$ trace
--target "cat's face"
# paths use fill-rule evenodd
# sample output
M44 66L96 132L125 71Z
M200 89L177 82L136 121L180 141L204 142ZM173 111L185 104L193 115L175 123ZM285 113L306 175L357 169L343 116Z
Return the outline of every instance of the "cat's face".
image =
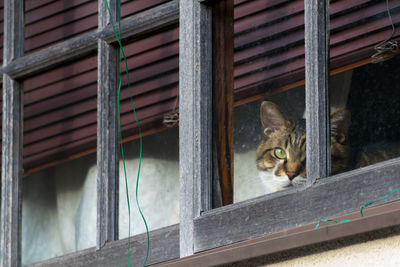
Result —
M306 182L306 147L305 120L300 120L296 122L289 120L276 104L265 100L261 105L260 112L261 120L263 127L263 139L257 149L256 154L256 161L260 176L266 186L272 191L277 191L293 185L298 185ZM331 140L332 174L343 171L348 167L350 158L350 149L347 143L347 132L350 121L350 114L345 110L340 110L331 115Z

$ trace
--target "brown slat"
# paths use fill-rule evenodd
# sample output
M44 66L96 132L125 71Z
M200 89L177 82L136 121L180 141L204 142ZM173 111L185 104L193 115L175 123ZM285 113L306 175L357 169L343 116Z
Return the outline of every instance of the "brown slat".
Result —
M160 47L144 53L142 53L138 55L130 57L129 56L127 60L128 62L128 66L130 71L136 69L137 69L150 63L157 62L164 60L169 57L178 56L179 50L179 44L177 40L176 42L169 44L170 45Z
M31 24L40 20L51 16L55 14L63 12L62 14L66 14L66 10L76 7L79 5L84 4L89 4L86 6L90 6L94 3L96 6L94 9L97 13L97 4L96 1L80 0L69 0L67 1L56 1L48 4L40 8L33 10L29 11L25 9L25 25L27 25ZM66 24L69 21L65 21ZM78 8L81 9L81 7ZM79 15L81 14L76 14Z
M178 60L179 60L177 56L171 58L139 69L135 70L129 72L130 81L132 84L142 80L148 79L153 77L156 78L156 76L160 75L169 71L176 70L178 66ZM123 81L123 86L126 86L126 77L125 73L122 77Z
M274 9L269 9L263 12L259 13L255 15L235 22L234 27L235 35L241 32L249 29L255 27L269 23L273 23L272 22L300 12L303 12L304 8L304 2L300 0L295 0L297 1L292 1L285 5ZM303 22L304 25L304 19Z
M69 144L74 143L86 138L91 135L96 134L96 124L90 124L72 131L57 135L46 139L42 142L37 142L33 144L27 145L24 146L24 157L31 157L53 149L58 149L58 151L62 151L64 146ZM137 115L140 121L141 120L154 116L154 114L159 114L164 112L169 111L173 108L172 103L174 100L173 98L172 101L161 102L160 104L150 106L142 108L138 104L137 111ZM122 115L121 120L124 125L130 123L135 122L133 114L130 112ZM96 121L96 112L90 114L94 117L94 121ZM177 92L176 86L172 91ZM130 103L126 103L127 105L124 104L124 106L130 106ZM138 103L142 103L142 101L138 99ZM172 94L169 92L168 96Z
M96 107L97 103L96 98L91 99L84 102L80 102L73 105L68 106L62 109L49 112L25 121L24 124L24 128L25 132L31 131L31 130L63 120L82 114L91 110Z
M252 0L234 0L234 4L237 5L251 1Z
M97 114L96 111L88 111L75 118L65 121L56 122L46 127L41 128L29 132L24 134L24 145L29 145L39 141L47 139L47 138L59 135L66 131L66 124L69 129L77 129L83 127L87 125L96 123Z
M270 8L276 5L288 2L288 0L272 0L268 1L262 0L259 0L255 1L250 1L246 4L239 5L238 1L234 1L235 5L238 5L234 10L234 19L236 20L249 15L253 14L255 11L258 12L262 11L262 10Z
M64 131L71 130L69 131L75 130L88 124L96 124L96 111L88 111L66 121L62 121L53 123L41 128L25 133L24 140L24 145L26 145L53 137L62 135ZM135 108L142 113L141 109L153 106L157 106L158 102L163 102L169 99L176 97L177 93L177 87L175 86L173 87L159 90L150 94L140 96L134 98ZM130 100L121 103L121 111L123 115L130 113L132 109ZM74 140L74 137L65 135L63 138L67 140ZM149 114L145 114L142 116L149 116ZM75 136L75 138L79 138L82 136ZM143 120L140 116L138 120ZM65 138L67 136L70 138Z
M378 4L361 9L355 11L335 18L331 20L330 25L332 30L334 31L346 25L352 24L357 22L362 21L369 17L371 17L380 13L386 12L386 4L387 3L383 2L378 3ZM392 8L396 8L400 6L400 1L396 0L390 2L390 7Z
M249 18L245 21L246 23L240 21L235 23L235 32L238 33L241 27L245 27L246 30L253 27L264 24L289 15L299 14L298 16L290 17L278 23L277 25L273 24L269 26L257 28L256 30L236 37L235 40L235 48L257 42L263 39L270 38L277 34L284 34L285 31L293 30L304 26L304 14L302 13L304 8L303 1L296 1L278 9L269 11ZM361 21L369 17L380 13L386 10L386 4L382 2L382 3L370 7L366 9L364 8L358 12L354 12L335 20L335 24L331 25L331 29L336 29L350 23ZM345 11L354 7L354 3L353 5L341 2L335 2L331 10L331 14L336 14ZM398 1L394 1L393 6L394 7L398 6ZM366 2L366 0L359 1L357 2ZM255 23L256 25L252 25L249 23Z
M97 68L97 56L93 56L88 58L83 59L77 62L74 62L64 66L56 68L56 69L48 71L44 73L36 75L30 78L24 79L24 92L26 93L36 89L53 83L58 81L72 77L86 71L92 70Z
M24 168L29 169L34 167L51 161L60 160L69 156L86 150L92 148L96 146L96 135L92 136L89 136L76 142L65 145L61 148L56 148L48 150L36 155L24 158Z
M258 53L267 52L279 47L279 45L283 46L288 45L292 42L301 41L302 39L303 31L297 32L288 37L284 37L283 40L279 39L242 51L236 53L236 60L242 60L248 57L254 56ZM355 27L352 27L347 30L332 35L331 45L335 45L342 40L347 40L350 38L355 38L360 35L377 30L388 25L384 23L387 18L382 18L382 19ZM364 19L369 16L377 14L385 10L386 6L385 3L376 6L370 7L363 9L365 12L358 11L353 14L344 15L347 20L341 20L341 16L332 21L332 26L337 28L341 27L350 21L352 22ZM279 58L275 56L271 56L254 60L250 64L240 65L236 67L238 69L236 73L237 75L241 75L247 72L255 71L261 68L267 67L279 62ZM285 56L280 55L282 62L289 60L293 57L302 56L300 48L295 49L290 49L285 54ZM400 1L395 1L394 6L400 5ZM336 11L339 11L343 9L337 8ZM271 58L276 59L271 61ZM394 17L394 22L395 20L396 14ZM262 62L264 58L264 65Z
M69 143L75 142L90 136L96 135L97 129L97 124L92 124L90 125L86 125L83 127L68 132L64 132L61 134L51 137L47 138L42 142L38 142L24 146L24 157L32 156L57 147L63 149L63 146ZM93 115L96 116L96 114Z
M278 38L270 41L267 43L263 43L256 46L253 46L244 50L236 51L234 57L235 63L246 60L264 53L270 52L276 49L304 41L304 30L299 30L289 35L285 35Z
M384 28L388 28L390 24L389 20L386 18L382 18L382 19L370 22L363 25L353 27L339 33L331 37L331 45L334 45L341 42L348 41L349 39L357 37L363 35L369 34L376 31L381 30ZM394 24L396 24L400 23L400 12L396 14L392 14L392 19Z
M39 20L34 23L25 26L25 38L30 38L44 32L60 27L66 27L67 24L73 23L79 20L89 16L97 14L97 2L90 2L86 4L78 7L53 16L48 15L39 21ZM40 10L43 14L45 11Z
M60 28L54 29L47 32L25 40L25 51L31 52L40 48L71 37L80 33L88 31L97 27L97 15L94 15L81 19L72 24L68 24Z
M167 74L160 76L156 79L151 79L138 83L133 84L131 88L132 94L135 97L144 93L147 93L154 90L165 87L171 84L174 84L179 82L179 76L177 71L175 72L167 73ZM121 99L124 100L130 97L128 89L126 87L121 90Z
M351 1L341 0L330 4L329 9L331 16L344 11L353 9L358 7L369 3L373 3L373 1L369 0L353 0Z
M32 90L24 94L24 103L26 107L32 104L47 98L53 97L67 92L82 87L91 83L97 79L97 70L90 70L83 73L72 77L68 79L59 81L46 86L36 90Z
M135 106L135 109L138 110L152 106L156 109L157 108L157 104L172 98L175 98L177 95L177 84L175 84L170 87L158 90L149 94L146 94L138 96L133 98L133 102ZM127 99L121 100L120 109L121 107L121 114L123 115L132 111L132 107L131 102L129 96ZM139 117L140 121L141 117Z
M243 34L235 38L235 47L239 47L247 45L253 42L259 41L261 39L272 38L276 35L283 35L286 31L295 30L303 27L304 23L304 15L305 14L301 13L297 15L289 18L277 24L279 25L273 24L273 25L261 28L258 30L250 32L246 34Z
M127 57L138 54L163 45L173 42L178 40L179 36L179 32L178 28L173 28L175 29L168 30L152 36L139 40L136 41L130 44L125 45L124 47L124 51Z
M252 83L256 83L263 80L267 80L280 75L294 71L299 69L304 68L304 58L301 58L294 60L288 64L279 65L278 67L266 70L253 73L250 74L240 78L235 79L235 89L245 86L246 86Z
M128 17L126 16L131 15L145 10L168 1L170 0L137 0L133 1L125 0L121 2L121 9L120 7L121 13L121 18Z
M92 84L76 90L70 91L61 95L47 99L44 101L37 102L31 105L25 105L24 110L24 115L25 119L36 116L40 114L45 113L57 108L57 109L77 103L91 97L96 97L97 93L97 87L96 83L92 80Z
M53 2L60 1L58 0L25 0L24 6L25 10L25 12L33 9L38 8L41 6L49 4Z
M172 98L166 101L162 102L161 102L156 105L154 105L141 109L137 111L137 115L144 123L146 119L156 118L159 118L163 114L167 113L173 110L175 106L176 100L175 98ZM126 132L130 131L130 127L135 128L137 127L135 119L133 115L130 110L126 110L128 111L121 116L121 121L123 125L123 130ZM143 123L141 127L147 124ZM130 103L129 106L131 108Z

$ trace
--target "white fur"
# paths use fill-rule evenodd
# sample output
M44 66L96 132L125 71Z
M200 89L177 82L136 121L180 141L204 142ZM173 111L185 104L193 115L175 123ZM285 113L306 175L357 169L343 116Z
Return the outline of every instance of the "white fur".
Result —
M295 177L292 181L287 176L279 177L281 176L276 176L275 173L277 169L279 164L276 164L276 165L272 171L259 171L259 177L261 180L263 185L264 185L266 192L267 193L275 192L286 189L291 186L297 186L305 183L306 182L306 178L299 176Z

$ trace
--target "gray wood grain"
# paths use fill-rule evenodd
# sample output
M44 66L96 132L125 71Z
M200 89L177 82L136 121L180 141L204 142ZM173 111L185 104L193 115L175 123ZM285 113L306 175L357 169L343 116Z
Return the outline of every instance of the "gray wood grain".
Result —
M211 141L211 99L212 77L211 15L211 8L191 0L182 0L180 4L180 58L179 62L180 120L179 132L180 160L180 256L184 257L193 254L194 237L193 232L193 219L199 216L202 212L211 208Z
M128 240L124 239L122 240L114 241L106 244L100 251L92 248L78 252L29 265L26 266L35 267L43 266L50 267L60 267L64 266L85 267L91 266L95 267L126 266L127 264ZM155 245L150 247L150 257L147 265L149 265L173 259L179 258L179 226L176 225L171 226L150 232L150 242ZM147 242L146 234L141 234L131 238L130 262L130 266L136 267L143 266L143 263L146 256Z
M68 61L83 57L96 51L98 38L105 40L109 43L115 43L116 39L111 25L108 25L103 29L91 31L38 51L17 59L8 65L3 67L3 72L7 74L14 79L21 79L54 67ZM135 38L149 34L155 31L178 23L179 15L179 0L174 0L126 18L121 21L122 35L124 39Z
M103 40L98 39L98 72L97 119L97 166L98 170L97 175L97 236L96 245L97 249L101 248L108 242L118 239L118 201L119 197L118 152L118 126L117 103L117 78L119 66L119 49L110 45ZM110 20L109 13L103 1L99 1L99 27L106 27ZM116 17L116 7L114 1L110 8L114 18Z
M21 262L21 243L22 189L22 155L23 133L23 93L21 83L11 79L8 75L3 75L3 101L2 128L2 151L1 204L0 237L0 266L7 267L20 266ZM15 59L22 56L24 51L23 40L24 27L23 0L4 0L4 25L3 64L5 66Z
M329 17L328 12L329 2L326 0L322 1L318 0L305 0L305 68L306 100L306 140L307 162L306 162L308 185L311 186L319 178L325 177L329 175L330 167L330 141L328 90L329 66Z
M145 35L160 29L168 27L168 26L177 24L179 20L179 0L173 0L163 4L142 12L136 14L128 17L121 20L121 34L124 39L129 38L137 37L141 35ZM110 43L115 43L116 40L112 26L109 25L101 32L100 37Z
M207 212L194 220L195 240L195 252L202 251L267 234L280 231L313 222L330 218L359 210L361 206L370 201L387 194L392 190L400 187L398 176L400 169L400 158L395 159L327 178L320 181L312 187L288 190L264 196L247 201L227 206ZM389 197L376 203L378 205L400 199L400 194L394 193Z

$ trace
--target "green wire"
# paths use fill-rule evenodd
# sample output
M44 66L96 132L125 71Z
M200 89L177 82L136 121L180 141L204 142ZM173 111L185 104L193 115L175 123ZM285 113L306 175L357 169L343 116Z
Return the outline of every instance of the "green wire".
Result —
M363 209L372 204L376 202L384 199L391 195L393 193L400 190L400 188L396 188L398 189L394 189L386 195L384 196L382 196L378 198L377 199L370 202L369 202L361 207L360 211L361 217L364 217L363 210Z
M393 193L400 190L400 188L395 188L397 189L394 189L386 195L384 196L382 196L374 200L367 203L360 208L360 211L361 217L364 217L363 210L367 207L378 201L382 200L388 197ZM328 220L318 220L318 222L315 228L315 230L319 228L320 223L324 222L328 222L331 221L336 223L337 224L344 223L342 222L347 222L350 220L343 220L339 222L336 221L331 219L326 219Z
M123 48L121 40L121 28L120 15L119 0L117 0L117 7L118 29L118 34L114 24L113 19L107 0L104 0L109 13L111 22L115 36L119 45L122 56L120 59L120 73L118 91L118 117L119 127L121 146L121 152L123 163L125 182L126 194L127 198L128 214L128 255L127 266L129 267L130 259L130 228L131 224L130 205L128 188L126 168L123 146L122 137L121 115L120 106L120 94L122 82L121 80L122 72L122 57L125 64L125 68L127 79L128 89L129 93L135 120L138 126L140 147L139 162L136 183L136 203L146 229L147 239L147 246L146 257L143 266L145 266L147 262L149 255L150 240L149 239L149 232L147 223L143 213L140 207L138 197L139 179L141 167L142 153L142 135L140 126L139 122L134 105L133 100L130 84L128 68L127 61Z

